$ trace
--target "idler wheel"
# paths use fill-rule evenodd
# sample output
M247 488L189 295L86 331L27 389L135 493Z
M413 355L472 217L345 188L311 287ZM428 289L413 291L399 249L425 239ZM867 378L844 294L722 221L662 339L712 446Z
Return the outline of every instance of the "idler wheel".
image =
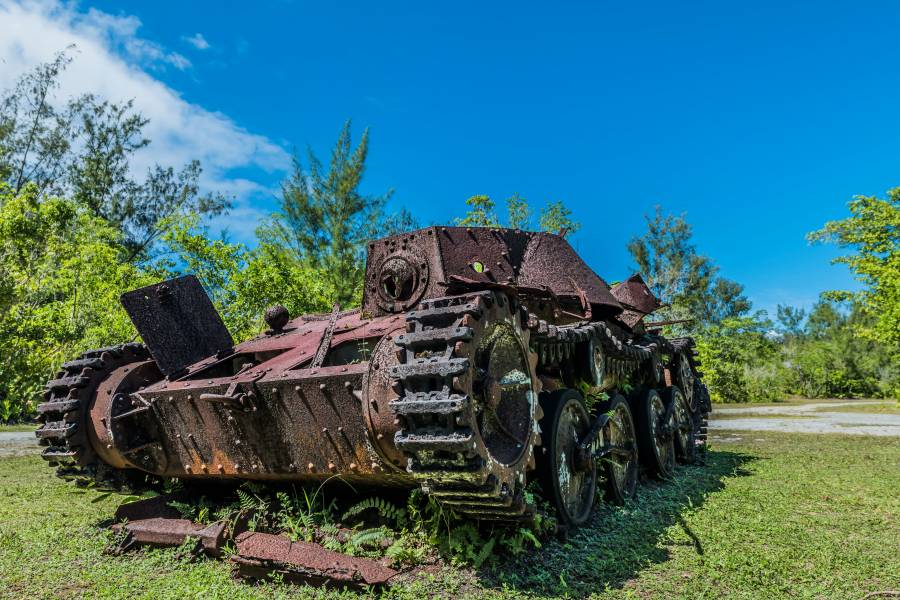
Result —
M695 424L687 400L679 387L671 386L663 392L664 403L668 406L671 402L674 406L673 414L675 430L673 435L676 458L684 464L693 464L696 459Z
M545 496L554 506L561 522L568 526L580 526L587 521L593 505L596 487L596 465L590 454L590 449L581 450L578 445L586 436L591 426L591 421L580 394L576 390L566 389L540 395L540 402L545 414L540 423L542 434L543 446L538 454L537 472L539 481Z
M604 429L604 444L611 448L610 454L603 458L598 466L605 480L605 499L620 506L635 496L638 480L639 462L636 429L629 405L623 396L617 394L600 406L598 412L610 414L610 418Z
M674 472L675 462L674 435L675 429L674 414L668 411L664 400L656 390L651 389L638 392L632 399L638 439L639 455L644 466L650 475L660 478L670 477Z

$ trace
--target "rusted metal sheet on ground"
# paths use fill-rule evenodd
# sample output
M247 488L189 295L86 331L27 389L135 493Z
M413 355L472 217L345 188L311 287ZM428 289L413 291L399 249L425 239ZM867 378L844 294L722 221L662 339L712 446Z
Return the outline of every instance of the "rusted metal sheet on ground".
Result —
M111 526L112 530L122 537L113 551L119 553L141 546L162 547L179 547L189 539L195 539L197 544L193 551L202 551L212 556L220 556L223 544L235 534L226 521L220 521L206 525L195 523L182 517L178 511L169 504L176 498L170 494L165 494L120 505L115 512L116 523Z
M189 539L196 539L198 544L196 550L202 550L213 557L221 555L222 546L226 540L227 524L223 521L205 525L197 524L187 519L165 518L149 518L114 524L112 530L123 535L123 539L116 550L122 552L137 546L166 547L179 547Z
M398 572L374 560L351 556L327 550L316 544L301 542L293 542L285 536L256 532L244 532L236 538L236 552L231 558L238 576L248 578L267 578L274 572L281 574L289 581L308 583L314 585L362 586L379 586L388 583Z

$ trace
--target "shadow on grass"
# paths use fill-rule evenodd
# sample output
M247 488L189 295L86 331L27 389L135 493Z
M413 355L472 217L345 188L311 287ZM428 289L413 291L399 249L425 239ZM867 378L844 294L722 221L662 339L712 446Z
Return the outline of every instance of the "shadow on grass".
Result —
M697 537L682 517L682 512L689 507L698 508L710 494L724 487L723 478L750 475L743 465L757 458L743 453L725 451L709 451L706 466L688 466L679 468L673 480L665 482L644 481L639 488L637 499L621 508L602 503L596 510L589 524L580 529L565 542L551 541L540 549L481 572L482 585L489 587L503 587L560 597L581 597L605 588L620 588L647 566L668 561L670 552L658 543L669 527L679 523L697 554L704 554L702 540Z

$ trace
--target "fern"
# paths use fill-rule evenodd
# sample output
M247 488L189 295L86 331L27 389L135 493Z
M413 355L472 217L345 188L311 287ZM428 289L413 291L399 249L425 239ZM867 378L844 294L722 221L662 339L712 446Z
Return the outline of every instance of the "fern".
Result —
M336 552L343 552L343 546L337 538L333 537L329 537L324 539L322 543L322 547L328 550Z
M383 527L362 530L354 534L348 542L349 550L364 550L368 547L376 547L382 542L389 539L389 532Z
M239 488L236 491L238 498L240 509L244 511L251 511L255 509L257 505L256 497L245 491Z
M213 518L217 521L230 520L236 513L240 512L240 505L237 503L233 503L220 507L213 512Z
M193 520L196 510L196 505L187 502L171 501L167 504L178 512L183 519Z
M406 521L406 510L396 506L379 497L373 497L364 500L351 507L344 513L343 518L346 521L359 515L367 510L375 510L381 518L387 521L392 522L399 527L404 526Z
M492 554L496 539L492 537L487 543L483 545L481 549L474 557L472 561L473 565L476 569L481 567L484 563Z

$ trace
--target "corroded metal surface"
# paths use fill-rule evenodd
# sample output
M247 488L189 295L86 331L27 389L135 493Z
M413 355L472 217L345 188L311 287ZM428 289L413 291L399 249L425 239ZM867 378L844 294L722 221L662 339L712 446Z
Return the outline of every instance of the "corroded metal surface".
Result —
M201 551L213 556L220 556L223 545L233 534L225 520L206 525L195 523L182 517L170 504L175 498L167 494L124 504L118 507L115 514L116 523L110 528L117 534L118 540L113 551L119 553L141 546L162 547L177 547L185 543L189 538L196 541L194 551Z
M330 584L350 586L377 586L386 584L398 572L370 559L350 556L327 550L316 544L302 542L293 542L285 536L254 532L244 532L236 538L236 552L231 558L239 576L250 578L266 578L275 573L282 574L287 581L304 582L315 585Z
M506 287L561 303L565 309L583 314L588 306L598 317L617 314L622 308L605 282L589 268L562 237L553 234L494 228L433 227L372 242L369 247L363 309L372 314L407 311L421 300L478 288Z
M148 518L114 524L112 528L114 532L124 536L115 551L124 552L136 546L167 547L179 547L189 539L196 539L198 544L197 550L202 550L212 556L219 556L226 536L227 526L226 522L217 522L207 526L199 525L187 519L165 518Z
M610 292L620 302L624 309L617 319L630 328L634 328L644 317L661 307L661 303L653 294L640 275L636 274L626 280L612 287Z

